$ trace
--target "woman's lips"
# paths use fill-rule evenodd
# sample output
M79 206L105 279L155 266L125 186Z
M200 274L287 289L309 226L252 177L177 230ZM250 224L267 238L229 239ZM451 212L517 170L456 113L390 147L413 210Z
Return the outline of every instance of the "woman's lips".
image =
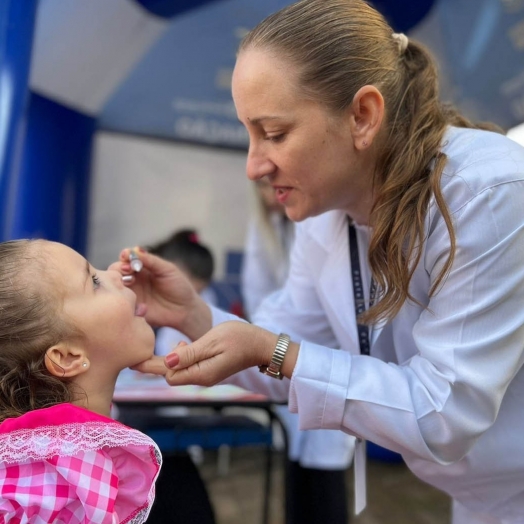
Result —
M285 204L292 190L292 188L290 187L284 187L280 186L282 187L274 187L275 191L275 195L277 200L280 204Z

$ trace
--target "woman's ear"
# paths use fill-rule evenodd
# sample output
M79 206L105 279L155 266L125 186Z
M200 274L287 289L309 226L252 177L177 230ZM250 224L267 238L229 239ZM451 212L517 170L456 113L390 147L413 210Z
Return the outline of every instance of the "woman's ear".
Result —
M65 343L60 343L51 347L46 351L45 358L45 364L48 371L53 375L60 378L73 377L81 374L89 369L89 361L86 357L85 353L83 349L68 345Z
M356 149L361 150L367 149L373 142L381 127L385 111L384 104L384 100L379 90L374 85L366 85L359 89L355 95L351 107L351 128L354 144Z

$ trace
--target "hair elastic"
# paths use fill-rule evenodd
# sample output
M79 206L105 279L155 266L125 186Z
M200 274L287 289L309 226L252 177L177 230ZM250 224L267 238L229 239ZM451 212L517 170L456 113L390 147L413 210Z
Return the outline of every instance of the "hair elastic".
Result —
M403 33L394 33L393 32L392 37L396 42L397 43L400 55L404 54L405 50L407 49L408 43L409 41L407 36Z
M188 235L188 238L190 242L197 244L199 243L199 239L197 234L193 232Z

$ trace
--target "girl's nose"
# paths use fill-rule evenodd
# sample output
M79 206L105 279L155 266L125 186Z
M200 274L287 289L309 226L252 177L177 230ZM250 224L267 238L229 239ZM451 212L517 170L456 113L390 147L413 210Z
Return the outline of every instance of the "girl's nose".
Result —
M118 271L116 270L109 269L106 273L111 282L117 286L117 287L122 288L124 287L124 283L122 274Z

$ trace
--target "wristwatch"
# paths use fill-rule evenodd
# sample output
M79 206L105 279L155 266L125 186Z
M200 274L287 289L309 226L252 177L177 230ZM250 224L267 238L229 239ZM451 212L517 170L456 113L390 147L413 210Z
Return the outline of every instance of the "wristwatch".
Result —
M270 376L274 378L282 380L284 376L282 374L280 370L285 356L288 349L290 343L290 339L289 335L285 334L280 334L277 341L276 346L269 365L260 365L259 368L260 372Z

